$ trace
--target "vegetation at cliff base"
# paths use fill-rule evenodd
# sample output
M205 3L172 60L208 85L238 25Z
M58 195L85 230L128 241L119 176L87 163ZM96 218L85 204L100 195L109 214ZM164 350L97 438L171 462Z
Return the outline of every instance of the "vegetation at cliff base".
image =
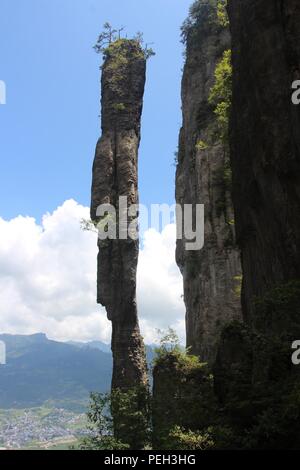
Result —
M208 429L202 433L198 432L194 432L190 430L186 430L176 425L169 433L169 445L171 449L178 450L208 450L214 448L214 441L212 436Z
M206 363L201 363L198 357L190 354L188 350L181 347L177 336L174 330L170 329L161 340L159 349L157 347L153 371L154 385L152 402L153 444L153 449L201 449L212 445L207 429L215 413L215 400L213 392L213 378Z
M269 290L260 298L253 301L253 323L252 327L244 323L235 321L227 325L222 332L219 354L214 369L215 390L222 407L223 419L231 429L232 433L230 441L233 448L248 449L294 449L299 448L300 427L299 423L300 411L300 377L298 371L292 363L291 358L291 341L300 334L299 307L300 281L296 279L284 284L275 286Z
M88 428L90 432L89 436L82 439L80 443L80 450L125 450L129 448L129 445L123 443L114 437L113 428L113 420L110 413L111 401L111 397L109 394L91 393L90 400L90 406L87 415L89 422Z
M111 393L91 393L89 410L87 414L89 422L89 427L90 435L82 440L80 446L81 450L110 450L143 449L149 444L150 436L150 402L148 390L140 385L127 390L114 389Z

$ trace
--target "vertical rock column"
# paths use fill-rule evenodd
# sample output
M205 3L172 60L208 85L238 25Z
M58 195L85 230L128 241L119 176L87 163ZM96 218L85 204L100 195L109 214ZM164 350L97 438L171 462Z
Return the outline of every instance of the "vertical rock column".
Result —
M255 298L263 296L269 289L300 277L300 107L293 105L291 100L292 82L300 79L300 4L298 0L275 0L267 4L262 0L228 0L232 36L233 92L231 134L231 153L233 173L233 196L236 214L237 236L242 253L243 271L243 283L242 294L244 318L251 326L255 312Z
M200 356L203 361L214 362L218 338L223 326L231 320L239 318L241 311L239 289L241 271L239 251L235 242L235 234L234 219L231 196L231 177L228 150L218 135L217 121L213 106L209 102L210 91L214 85L216 65L221 61L224 51L231 49L229 29L219 24L216 11L216 5L200 0L192 6L198 13L189 27L186 40L186 60L182 83L182 96L183 124L180 135L176 181L176 199L178 204L205 204L205 243L202 251L185 251L184 241L179 240L177 246L177 262L183 274L186 311L187 345L193 353Z
M138 203L138 149L140 141L140 123L145 82L146 61L144 53L136 40L121 39L111 44L107 50L102 68L102 135L97 144L93 170L91 217L93 221L98 222L97 209L100 204L110 204L119 210L119 196L126 196L128 208ZM138 239L119 239L118 214L116 223L117 231L117 239L98 240L99 251L98 262L97 301L106 308L108 318L112 323L112 340L113 368L112 389L124 389L147 384L147 369L143 342L140 333L137 313L136 294L136 277L139 247Z

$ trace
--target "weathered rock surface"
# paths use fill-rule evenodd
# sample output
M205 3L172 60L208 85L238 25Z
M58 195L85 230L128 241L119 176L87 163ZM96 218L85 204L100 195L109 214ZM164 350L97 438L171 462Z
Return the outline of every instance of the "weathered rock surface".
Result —
M243 302L243 312L246 322L252 323L255 308L253 302L254 297L261 297L271 287L300 277L300 108L291 103L291 86L293 81L300 78L300 4L298 0L275 0L267 4L262 0L229 0L229 12L232 36L233 88L231 134L231 154L233 174L233 197L236 216L237 240L242 252L243 276L242 298Z
M267 3L262 0L229 0L228 4L232 36L233 90L230 141L233 176L233 195L238 243L241 249L243 273L242 297L243 323L235 322L223 330L214 369L216 393L229 419L230 424L234 426L238 436L245 437L237 443L241 447L276 449L300 449L299 402L300 368L292 363L292 343L300 334L300 138L300 108L291 103L291 86L293 81L300 78L300 4L297 0L275 1Z
M222 57L224 51L230 48L230 32L218 24L215 11L211 5L201 0L199 4L200 12L199 18L187 37L186 60L182 83L183 124L180 135L176 181L176 199L178 204L205 204L205 245L201 251L184 251L184 241L177 241L177 262L183 274L186 311L187 345L193 354L200 355L201 359L213 362L216 351L216 346L222 327L229 321L240 317L240 299L238 288L241 272L239 251L236 245L230 183L226 182L226 173L228 165L228 156L220 139L214 137L216 129L216 118L213 107L209 103L210 91L214 84L214 72Z
M140 126L145 80L146 63L144 54L137 42L123 39L112 44L109 48L102 69L102 135L97 144L93 170L91 217L93 221L100 221L95 212L100 204L110 204L118 209L119 205L119 196L126 196L128 208L138 203L138 179L137 175L138 157L138 150L140 139ZM139 385L147 384L147 371L143 341L140 334L138 321L136 299L136 275L139 247L138 239L120 239L117 231L117 240L98 240L99 251L98 264L97 301L106 308L108 317L112 324L113 377L112 382L113 389L124 389ZM134 221L134 216L130 216L129 222ZM119 220L117 212L116 227Z

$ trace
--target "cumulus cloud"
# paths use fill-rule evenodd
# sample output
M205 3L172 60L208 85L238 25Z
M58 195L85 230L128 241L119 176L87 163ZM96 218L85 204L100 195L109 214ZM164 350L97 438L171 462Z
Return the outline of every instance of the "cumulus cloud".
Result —
M45 332L51 339L86 341L96 339L109 342L110 336L110 324L107 320L105 310L95 302L96 294L96 233L83 231L80 227L80 219L89 217L89 210L73 200L68 200L51 214L46 214L39 225L34 218L19 216L9 221L0 219L0 332L16 334L31 334L37 332ZM153 229L147 230L144 234L138 269L138 303L142 332L147 343L153 342L157 336L157 329L164 329L170 326L176 329L183 340L184 333L184 308L182 298L182 279L174 259L175 249L175 226L172 224L165 227L160 233Z
M150 338L157 336L154 329L166 329L169 325L176 330L182 340L184 336L184 309L182 297L182 277L175 262L176 227L173 223L165 227L160 233L154 229L148 229L145 233L143 239L143 247L140 253L138 269L137 297L139 308L142 329L146 342L150 343Z

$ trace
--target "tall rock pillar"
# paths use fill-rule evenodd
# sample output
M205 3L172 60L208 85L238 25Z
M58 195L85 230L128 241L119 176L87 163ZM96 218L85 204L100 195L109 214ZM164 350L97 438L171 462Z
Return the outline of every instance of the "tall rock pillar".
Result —
M111 44L106 51L102 72L102 135L97 144L93 170L91 218L94 222L98 222L97 209L100 204L110 204L117 209L116 223L117 233L116 239L98 240L99 251L98 262L97 302L106 307L108 318L112 323L112 340L113 368L112 389L126 390L132 387L147 384L147 371L143 341L140 333L137 313L136 294L136 277L139 247L138 239L121 239L119 231L119 196L126 196L129 209L138 202L138 149L140 141L140 126L145 80L146 62L144 53L136 40L121 39ZM138 216L130 215L128 224Z

